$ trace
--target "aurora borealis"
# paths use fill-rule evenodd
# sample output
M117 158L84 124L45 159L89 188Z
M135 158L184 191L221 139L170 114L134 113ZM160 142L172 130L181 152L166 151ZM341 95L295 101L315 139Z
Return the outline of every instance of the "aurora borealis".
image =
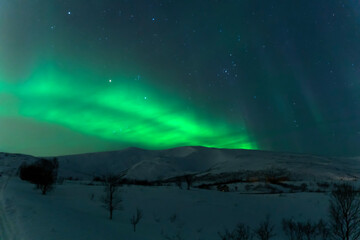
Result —
M126 77L119 76L111 79L100 86L98 84L93 86L89 84L84 87L78 83L78 79L97 79L101 76L90 76L94 73L86 74L87 70L81 70L79 75L72 73L64 74L65 71L57 71L55 66L42 65L39 71L29 78L27 82L15 87L12 92L26 103L19 107L19 113L24 117L34 118L39 121L55 123L69 128L78 131L101 138L149 148L170 147L178 145L198 145L239 148L255 148L254 144L249 143L245 130L232 127L231 131L228 126L217 124L217 119L210 125L209 121L198 119L196 115L183 109L182 103L172 102L173 96L162 96L157 90L143 84L141 88L134 86L127 81Z
M139 147L149 149L162 149L179 146L199 146L299 152L328 155L351 156L360 154L360 118L358 111L360 94L360 28L360 3L356 1L287 1L283 0L255 1L251 0L235 1L170 1L84 0L70 1L60 0L50 1L0 0L0 151L26 153L38 155L57 155L122 149L126 147Z

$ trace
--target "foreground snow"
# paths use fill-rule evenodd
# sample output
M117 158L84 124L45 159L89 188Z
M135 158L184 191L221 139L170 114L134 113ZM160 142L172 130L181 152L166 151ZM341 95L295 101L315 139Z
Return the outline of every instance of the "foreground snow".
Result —
M10 233L17 235L15 239L32 240L51 239L58 240L69 239L84 240L113 239L156 240L163 239L167 236L171 237L179 234L185 239L202 239L206 240L219 239L217 232L226 228L233 228L238 222L244 222L254 227L269 214L276 225L277 239L283 239L280 224L283 217L300 220L327 218L328 195L321 193L269 194L243 194L193 189L189 191L171 187L155 187L125 186L121 188L123 199L123 210L115 212L114 219L110 221L106 210L102 208L99 199L103 192L103 186L85 185L78 182L66 182L62 185L58 185L54 191L45 196L41 195L39 191L34 190L33 186L16 178L11 178L3 196L5 215L12 229ZM144 216L134 234L129 218L135 213L137 206L143 210ZM14 239L7 236L3 239Z

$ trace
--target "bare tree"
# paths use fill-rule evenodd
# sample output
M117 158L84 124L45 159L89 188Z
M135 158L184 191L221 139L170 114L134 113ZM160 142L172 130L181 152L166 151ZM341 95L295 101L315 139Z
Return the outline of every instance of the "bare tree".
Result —
M273 226L270 222L270 218L268 215L264 221L260 223L259 227L256 229L255 230L255 235L256 235L258 239L263 240L268 240L272 238L276 235L274 232L274 224Z
M133 215L131 219L130 220L130 221L133 226L133 229L135 233L136 231L136 226L139 222L141 219L143 215L142 210L141 211L138 207L136 210L136 215Z
M354 186L347 184L340 184L342 185L337 185L331 194L330 205L329 212L330 210L330 226L333 239L348 240L356 240L360 239L360 206L359 193L355 190Z
M104 190L105 194L102 196L101 201L103 203L103 207L109 211L109 219L111 220L113 215L113 211L115 210L122 209L121 204L122 200L118 190L120 178L117 176L109 174L110 175L105 176L104 179L105 188Z

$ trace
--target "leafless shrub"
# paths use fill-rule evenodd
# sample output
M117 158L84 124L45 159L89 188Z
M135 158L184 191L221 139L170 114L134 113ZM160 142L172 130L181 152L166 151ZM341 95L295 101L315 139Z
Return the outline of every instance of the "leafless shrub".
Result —
M250 240L253 238L250 227L242 223L239 223L233 231L229 231L228 229L224 229L224 231L222 232L218 232L218 236L219 236L221 240Z
M317 223L312 223L308 220L307 222L296 222L291 219L283 219L282 222L282 227L285 234L288 238L290 240L302 240L329 239L329 229L328 229L326 224L325 223L322 219Z
M254 231L256 237L261 240L268 240L272 238L276 235L274 232L274 224L273 226L270 222L270 218L268 215L264 221L260 223L259 227Z
M252 239L252 235L251 232L250 227L242 223L238 224L235 230L235 240L248 240Z
M136 214L132 216L132 219L131 217L130 222L133 225L133 229L135 233L136 231L136 226L142 218L143 214L141 209L137 208L136 210Z
M288 238L290 240L301 240L302 238L302 234L299 230L297 223L295 222L291 219L283 219L282 222L282 228L285 234Z

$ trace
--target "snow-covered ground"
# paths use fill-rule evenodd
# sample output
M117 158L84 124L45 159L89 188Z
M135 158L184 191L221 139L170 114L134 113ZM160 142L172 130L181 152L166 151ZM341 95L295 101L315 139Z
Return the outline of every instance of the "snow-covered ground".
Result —
M117 239L152 240L165 239L164 235L173 236L178 233L185 239L202 239L206 240L219 239L217 232L226 228L233 228L238 222L244 222L254 227L269 214L273 222L277 225L278 239L282 239L281 234L280 222L283 217L304 220L310 219L317 220L321 217L326 217L328 195L321 193L267 194L241 194L232 192L228 193L194 189L189 191L171 187L155 187L127 186L121 188L123 200L123 210L115 212L113 221L108 219L108 212L102 208L99 198L103 193L103 186L94 186L82 185L75 182L67 182L56 187L54 191L45 196L34 190L32 185L15 178L10 180L3 200L7 218L12 233L17 235L18 239L45 239L73 239L80 240ZM137 207L143 210L144 216L134 233L129 219L135 212Z
M220 239L217 233L225 228L231 229L238 223L243 222L254 228L269 215L276 228L276 239L285 239L281 227L281 219L286 218L293 218L300 221L326 219L329 197L327 192L303 192L287 193L286 184L300 185L306 183L309 189L317 190L319 181L336 181L340 179L358 180L359 172L359 162L358 158L348 159L339 159L278 153L238 150L225 150L187 147L160 151L150 151L133 148L122 151L59 157L60 166L59 176L80 178L79 182L66 180L62 184L56 185L53 191L44 196L29 183L20 180L16 174L18 166L24 161L32 161L36 158L22 155L0 154L0 239L11 240L61 240L65 239L88 240L97 239L157 240L166 239L211 240ZM246 191L242 189L249 183L235 183L229 187L234 190L236 184L238 191L226 192L193 188L191 190L181 189L175 186L145 186L127 185L120 187L123 210L115 211L113 220L108 220L108 213L102 206L100 199L103 194L104 186L94 183L91 178L105 173L125 171L127 178L154 180L163 179L190 172L200 174L219 174L226 172L245 170L259 171L270 167L286 169L305 177L297 181L287 182L279 186L285 193L267 194L256 194L266 191L266 183L251 183L254 186ZM136 208L143 209L144 216L134 233L130 222L131 216L136 212ZM256 184L264 186L265 190L256 188Z

